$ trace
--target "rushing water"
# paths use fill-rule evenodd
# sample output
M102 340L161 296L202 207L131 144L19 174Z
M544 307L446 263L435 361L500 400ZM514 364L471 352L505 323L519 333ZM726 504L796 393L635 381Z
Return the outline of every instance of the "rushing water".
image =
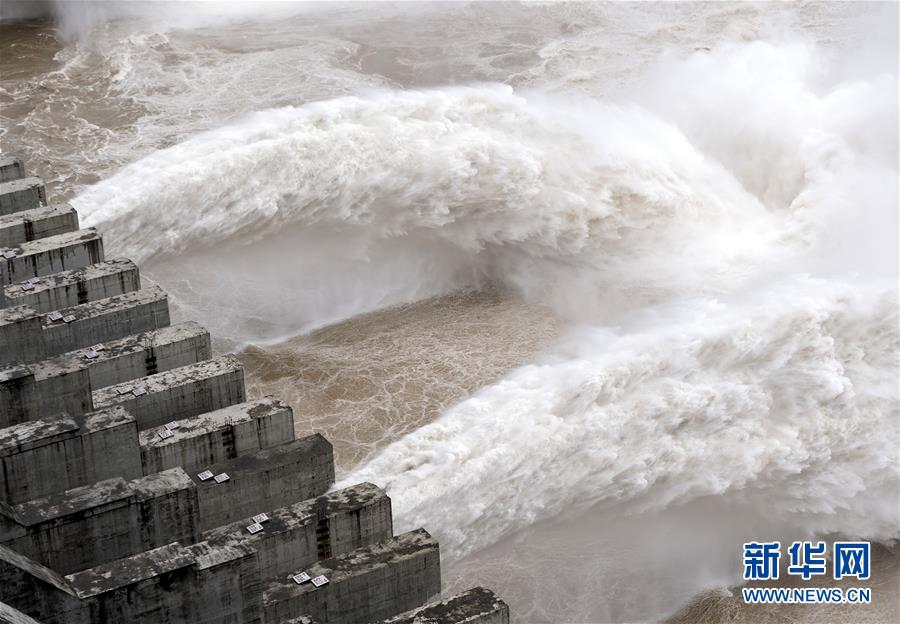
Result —
M252 394L277 393L294 405L299 432L322 431L335 442L341 482L370 480L389 490L398 530L424 525L441 540L446 590L486 583L510 602L518 622L653 620L674 613L700 592L737 583L742 541L840 534L878 541L874 605L856 610L744 609L720 589L704 594L679 615L683 621L890 621L900 614L896 546L900 531L898 372L897 4L577 4L399 4L49 2L59 28L42 21L0 26L0 141L49 181L53 197L70 199L86 223L104 230L108 251L141 261L144 276L169 290L177 317L198 319L215 333L218 348L240 350ZM36 11L35 3L5 3L5 10Z

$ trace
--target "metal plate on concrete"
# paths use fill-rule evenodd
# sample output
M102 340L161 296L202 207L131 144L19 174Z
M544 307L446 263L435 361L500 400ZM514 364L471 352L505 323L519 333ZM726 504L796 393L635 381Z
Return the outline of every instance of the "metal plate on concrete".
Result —
M167 429L164 429L158 433L159 437L162 439L166 439L171 437L174 435L171 431Z
M31 282L26 282L21 284L21 289L25 291L30 291L34 290L34 286Z
M329 583L329 579L325 575L321 575L311 579L312 584L316 587L320 587L328 583Z
M147 392L145 388L141 387L137 387L132 390L132 392L133 396L138 397L147 394ZM169 429L167 426L166 428L167 432Z
M264 530L261 524L257 523L254 523L246 527L247 531L252 534L255 534Z
M227 473L222 473L218 475L216 475L214 479L216 483L222 483L229 480L230 478Z
M48 319L52 322L56 322L62 320L63 316L63 315L58 312L54 312L48 315Z
M202 481L206 481L210 479L214 476L212 472L208 470L202 472L197 475L200 480Z
M104 351L106 348L104 344L100 343L101 344L93 345L92 349L98 352Z
M99 355L96 351L92 349L88 349L83 353L83 357L86 359L94 359L98 357Z
M294 582L299 585L312 580L309 574L305 572L302 572L291 577Z
M116 389L116 391L119 395L123 395L131 393L133 391L133 387L129 386L121 386Z
M76 320L76 317L73 315L67 315L63 317L62 318L63 322L67 323L67 324L72 322Z
M7 259L11 259L16 257L16 253L17 252L9 250L11 251L4 251L2 254L3 257Z
M252 520L256 523L261 524L261 523L269 521L271 519L265 513L261 513L252 517Z
M164 425L165 429L171 430L176 429L178 426L177 422L172 421Z

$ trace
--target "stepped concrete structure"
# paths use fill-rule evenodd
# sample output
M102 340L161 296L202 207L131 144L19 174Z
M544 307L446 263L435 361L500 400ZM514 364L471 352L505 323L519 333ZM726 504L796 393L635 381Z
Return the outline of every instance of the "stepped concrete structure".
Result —
M68 205L48 205L43 181L26 175L24 164L12 155L0 155L0 623L33 624L129 623L398 624L509 623L509 608L489 590L478 587L442 601L439 543L424 529L394 535L390 498L377 486L366 482L336 491L332 444L319 434L296 438L292 408L276 397L247 398L241 362L232 355L214 355L208 331L192 321L171 326L166 292L142 285L138 268L126 258L105 259L102 236L92 228L81 229L77 213Z

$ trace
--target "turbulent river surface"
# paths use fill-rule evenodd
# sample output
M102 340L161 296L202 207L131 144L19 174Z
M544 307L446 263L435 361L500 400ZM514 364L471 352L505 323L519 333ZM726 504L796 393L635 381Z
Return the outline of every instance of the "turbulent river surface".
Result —
M898 621L900 510L898 379L898 4L511 3L3 2L6 15L53 14L49 20L0 25L0 146L23 157L56 199L69 201L106 236L107 252L140 261L144 278L168 290L176 320L196 319L215 333L217 350L239 352L252 395L277 394L292 402L299 432L323 431L336 445L339 485L368 480L388 489L398 530L426 526L441 542L446 592L484 583L510 602L516 622ZM729 588L740 582L742 542L817 537L875 540L874 601L867 607L744 608Z

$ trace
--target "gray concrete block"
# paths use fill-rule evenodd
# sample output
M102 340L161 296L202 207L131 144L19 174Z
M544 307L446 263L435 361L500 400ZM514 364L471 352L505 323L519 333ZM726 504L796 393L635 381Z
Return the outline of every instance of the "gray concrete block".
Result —
M7 306L28 305L39 312L49 312L140 290L141 283L138 268L132 261L125 259L116 259L58 273L3 287Z
M11 366L0 371L0 427L37 419L50 415L66 414L76 416L92 410L92 399L90 381L87 369L83 367L60 371L48 380L39 379L35 372L36 364L31 365Z
M79 226L78 216L74 209L68 204L61 204L29 210L0 217L0 247L10 246L51 236L78 230Z
M180 420L243 402L245 398L244 389L243 366L235 356L225 356L156 374L134 383L122 384L94 391L93 402L96 408L114 405L121 405L134 415L140 429L159 427L171 421ZM137 391L139 395L132 391L125 391L129 388Z
M115 478L12 506L0 507L0 543L59 573L66 574L92 567L176 541L186 544L197 542L200 536L196 491L192 482L182 469L175 469L129 481Z
M20 611L0 601L0 623L9 624L43 624L26 615Z
M205 541L188 547L196 559L196 590L187 596L190 601L188 621L200 624L217 624L223 622L237 622L251 624L263 624L262 591L257 552L252 548L244 545L214 546Z
M86 347L119 339L132 334L154 330L168 326L170 321L167 294L155 285L141 290L59 310L58 314L62 317L51 321L51 315L46 314L42 317L45 357L50 357ZM98 408L103 406L95 402Z
M31 176L0 183L0 216L32 209L46 204L46 193L43 181L39 178Z
M89 228L70 232L0 248L0 285L8 285L26 280L102 262L104 258L102 239L95 229ZM5 306L4 302L0 300L0 307Z
M299 585L287 578L268 583L263 598L266 624L278 624L301 613L310 615L330 624L353 624L383 620L440 598L440 568L438 543L422 528L383 542L315 563L306 570L313 577L323 575L329 579L329 583L317 588L310 582Z
M86 358L86 350L71 352L33 365L36 377L39 381L52 375L55 369L66 371L82 365L88 369L92 388L97 389L186 366L210 359L212 354L209 332L194 321L176 325L130 335L118 340L105 342L101 351L93 351L98 354L90 360Z
M144 473L148 474L179 466L189 473L197 472L198 467L211 465L294 440L292 409L285 403L272 397L247 402L206 413L196 417L175 421L170 435L162 438L158 429L147 430L140 432L140 450Z
M509 606L490 590L482 587L476 587L456 595L442 602L431 604L383 621L384 624L509 624Z
M0 428L8 427L25 421L28 414L34 413L34 406L40 401L35 389L34 376L28 367L23 365L19 366L11 365L0 369Z
M9 308L0 308L0 367L6 367L14 364L19 365L43 358L46 353L41 320L34 310L27 306L17 306Z
M46 624L95 624L99 622L113 624L214 624L231 623L262 624L261 591L255 552L251 548L235 547L224 549L201 544L186 547L178 543L169 544L64 576L0 545L0 597L16 608Z
M212 478L203 482L195 471L189 475L197 486L201 529L205 531L255 514L262 510L275 509L324 494L334 481L333 447L323 436L316 434L292 442L216 464L204 467L216 475L227 474L230 480L217 484Z
M78 419L67 417L51 417L0 429L0 500L13 505L114 477L133 479L142 475L139 457L137 429L134 420L124 409L117 408L92 413Z
M0 183L7 182L25 177L26 173L24 163L12 154L0 154Z
M189 622L193 624L233 623L262 624L261 591L255 552L248 548L216 549L201 543L187 547L174 543L65 577L80 602L80 609L59 620L59 624L109 622L152 624ZM79 619L86 613L90 616L88 620Z
M170 543L137 554L67 575L65 579L77 599L68 613L49 615L47 624L86 624L97 622L122 624L129 622L144 624L190 622L190 600L197 594L193 568L197 560L190 551L179 543Z
M13 366L8 369L0 369L0 427L35 419L47 415L64 413L74 417L93 410L92 388L101 388L195 363L210 358L211 346L208 332L196 323L188 322L179 325L127 336L121 339L104 343L101 351L87 348L67 353L27 365Z
M39 619L45 624L51 623L55 614L68 614L72 608L79 606L77 597L63 576L23 555L0 544L0 600L31 616ZM69 621L81 624L82 620L74 619ZM68 620L59 624L69 624Z
M382 489L368 483L363 483L278 509L259 509L257 513L266 513L270 519L263 523L261 532L251 534L246 528L254 522L251 516L204 533L204 542L221 547L237 544L251 545L258 553L261 577L265 580L287 578L305 569L316 561L390 539L393 535L390 500Z

